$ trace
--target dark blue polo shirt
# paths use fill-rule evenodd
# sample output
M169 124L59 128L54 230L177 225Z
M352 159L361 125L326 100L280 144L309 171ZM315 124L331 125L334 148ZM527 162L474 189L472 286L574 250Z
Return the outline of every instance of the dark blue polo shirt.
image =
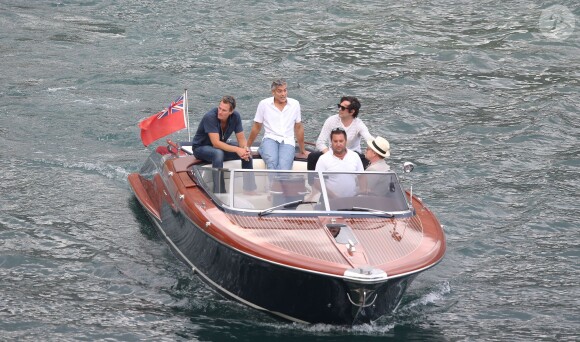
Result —
M193 149L199 146L212 146L208 133L218 133L221 142L226 142L233 132L238 133L243 131L243 127L240 114L235 110L229 117L224 131L221 130L221 125L217 115L218 110L217 107L211 110L204 115L199 125L192 142Z

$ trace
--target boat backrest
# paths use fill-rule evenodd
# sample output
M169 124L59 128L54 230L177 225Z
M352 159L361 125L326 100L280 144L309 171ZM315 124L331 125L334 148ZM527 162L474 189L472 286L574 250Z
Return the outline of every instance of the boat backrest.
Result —
M232 160L224 162L224 168L231 169L241 169L241 160ZM307 161L294 161L293 164L292 170L303 171L307 170ZM262 159L253 159L253 165L254 169L259 170L263 170L267 169L265 164ZM207 165L207 167L211 167L211 165Z
M224 168L229 169L241 169L241 160L232 160L224 162ZM253 164L255 170L266 170L266 165L262 159L254 159ZM294 161L293 166L293 170L301 171L301 170L305 171L307 163L303 161ZM266 181L266 177L257 177L256 182L259 189L264 187L263 181L264 182ZM229 173L225 173L225 181L228 185L229 177ZM239 182L235 185L241 187L242 183ZM211 168L211 165L207 165L203 167ZM229 189L226 185L226 191L229 191ZM240 189L236 189L236 192L242 190Z

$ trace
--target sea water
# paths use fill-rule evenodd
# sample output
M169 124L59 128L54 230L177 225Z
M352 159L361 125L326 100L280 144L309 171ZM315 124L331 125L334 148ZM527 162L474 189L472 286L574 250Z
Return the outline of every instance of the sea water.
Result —
M579 213L580 186L579 7L574 1L422 1L400 2L370 1L195 1L83 0L37 1L9 0L0 2L0 334L2 340L167 340L200 340L354 341L381 340L470 341L475 340L570 341L579 339ZM326 117L337 113L336 104L343 95L357 96L362 104L360 116L372 133L389 139L392 150L388 163L399 172L405 160L418 165L403 181L435 212L445 228L448 247L444 262L418 276L396 312L370 325L346 327L290 324L226 299L212 291L172 255L133 196L126 181L129 173L137 172L152 148L144 148L139 139L138 121L161 110L187 88L191 126L195 128L201 116L228 94L236 97L247 135L259 100L270 96L270 83L280 76L288 81L289 96L300 100L307 141L314 141ZM186 130L172 136L173 140L188 140Z

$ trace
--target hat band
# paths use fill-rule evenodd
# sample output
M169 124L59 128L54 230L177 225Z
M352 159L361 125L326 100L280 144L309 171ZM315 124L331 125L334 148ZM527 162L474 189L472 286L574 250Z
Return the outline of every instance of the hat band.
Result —
M374 140L373 139L372 144L377 150L383 154L386 154L386 151L385 151L378 146Z

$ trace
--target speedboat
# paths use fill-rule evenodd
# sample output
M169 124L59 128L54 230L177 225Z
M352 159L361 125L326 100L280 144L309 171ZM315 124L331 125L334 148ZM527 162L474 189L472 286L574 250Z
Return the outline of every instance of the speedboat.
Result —
M206 283L224 295L254 308L294 322L345 325L370 323L395 310L408 287L418 274L434 266L443 259L446 247L443 229L435 216L412 191L404 190L396 172L319 172L306 170L306 159L295 158L292 171L267 170L259 155L254 155L254 170L242 170L240 161L227 161L222 169L215 169L181 150L181 146L168 141L168 147L161 146L151 153L139 172L127 176L131 189L174 254Z

